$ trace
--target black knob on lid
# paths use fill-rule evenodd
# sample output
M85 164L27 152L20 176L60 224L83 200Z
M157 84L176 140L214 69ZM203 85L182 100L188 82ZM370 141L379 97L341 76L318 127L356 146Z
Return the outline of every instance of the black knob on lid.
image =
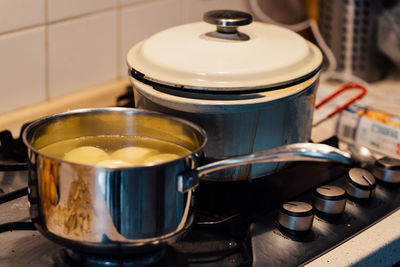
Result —
M204 14L203 19L206 22L217 26L217 31L223 33L237 33L237 26L242 26L250 24L252 21L252 16L246 12L231 10L212 10L214 11L209 11Z
M373 173L376 178L385 182L392 183L399 183L400 181L400 160L398 159L388 157L384 157L380 159L378 159L375 163L375 167L374 165Z

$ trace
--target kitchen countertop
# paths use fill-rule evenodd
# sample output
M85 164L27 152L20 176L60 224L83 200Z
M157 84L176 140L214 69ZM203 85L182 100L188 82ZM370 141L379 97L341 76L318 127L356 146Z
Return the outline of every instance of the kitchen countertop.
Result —
M399 225L400 221L400 210L398 210L388 216L354 237L306 265L307 267L332 266L338 267L343 266L391 266L400 261L400 229Z
M390 266L396 263L400 262L400 210L398 209L367 229L355 236L323 255L306 264L307 267L322 266ZM400 115L400 80L396 79L389 79L372 84L373 89L368 91L367 95L359 104L370 106L383 111L398 115ZM332 119L328 120L313 128L312 135L312 140L317 142L325 139L335 134L335 128L338 115ZM321 83L317 95L317 102L340 86L338 83ZM336 107L352 94L347 92L343 97L333 102L332 106L316 111L314 119L318 120L324 117L332 108Z
M378 110L400 116L400 78L394 75L385 80L377 82L367 86L367 94L360 100L356 102L358 104L362 106L368 106ZM314 111L314 123L319 121L327 116L332 111L356 95L359 91L355 90L353 91L346 91L336 97L325 105ZM336 122L339 116L338 114L333 117L312 128L312 139L315 143L324 140L336 134L335 133ZM345 83L339 82L333 82L321 82L317 92L316 103L319 103L324 98L342 86Z

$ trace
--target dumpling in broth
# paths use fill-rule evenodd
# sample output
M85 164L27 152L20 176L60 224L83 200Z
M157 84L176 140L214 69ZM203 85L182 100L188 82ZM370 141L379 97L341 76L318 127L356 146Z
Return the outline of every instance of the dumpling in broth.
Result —
M106 159L108 160L103 160L97 163L97 165L99 165L107 167L121 167L132 166L132 163L131 163L124 161L120 160Z
M101 161L110 159L110 156L103 150L93 146L83 146L75 148L69 151L64 155L63 160L78 163L85 164L89 164L91 165L96 164Z
M162 153L160 154L152 155L145 160L145 165L154 165L162 163L176 159L180 157L179 155L170 153Z
M147 158L155 154L160 153L155 149L147 148L143 147L139 147L131 146L133 147L128 147L120 149L111 154L111 158L114 160L119 160L127 162L132 164L133 165L140 165L144 164Z

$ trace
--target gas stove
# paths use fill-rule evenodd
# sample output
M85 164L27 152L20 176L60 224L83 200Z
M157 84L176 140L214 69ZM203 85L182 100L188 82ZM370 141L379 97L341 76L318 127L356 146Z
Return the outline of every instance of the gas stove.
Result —
M368 200L347 199L347 204L342 215L330 217L321 213L315 214L311 230L303 232L288 231L280 226L278 217L282 204L287 201L299 201L311 203L314 196L315 187L331 185L343 187L346 182L346 175L348 168L340 165L316 163L301 163L290 167L277 174L250 182L219 183L205 182L200 185L200 195L198 211L195 225L182 239L163 251L146 255L132 255L131 259L109 258L101 258L89 255L82 255L69 250L48 240L35 230L29 230L29 206L27 198L23 197L1 204L0 211L1 230L5 229L4 224L11 222L20 222L8 228L17 230L1 233L2 244L8 244L0 249L0 266L7 266L139 266L149 261L155 261L154 266L297 266L308 262L362 231L400 207L400 187L377 183L373 197ZM27 182L27 171L22 171L2 172L1 183L2 197L7 196L11 190L25 186Z
M106 257L83 254L54 243L43 236L35 229L30 221L29 204L26 196L28 180L28 175L24 159L9 152L21 140L13 140L5 133L8 141L1 140L2 144L0 151L1 170L0 175L0 238L2 245L0 249L0 266L173 266L297 266L306 264L338 246L400 208L400 188L397 184L380 182L372 183L367 174L363 173L358 166L346 166L330 163L296 163L275 174L249 181L225 182L202 181L197 190L198 195L197 212L195 222L189 231L179 240L170 246L163 247L158 250L135 255ZM325 143L337 145L338 139L332 138ZM337 211L337 204L345 202L342 210ZM362 169L373 171L369 166ZM357 173L348 172L356 168ZM361 181L357 178L360 172Z

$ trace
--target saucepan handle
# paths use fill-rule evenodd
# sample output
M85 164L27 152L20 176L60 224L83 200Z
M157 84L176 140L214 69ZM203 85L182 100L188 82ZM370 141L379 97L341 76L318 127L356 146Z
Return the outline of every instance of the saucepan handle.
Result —
M328 145L311 143L296 143L283 146L246 155L238 156L218 161L198 167L190 172L178 175L178 191L184 193L198 185L200 179L210 173L231 167L234 167L251 163L285 162L304 161L314 161L323 162L330 161L349 165L353 163L353 159L349 153Z

